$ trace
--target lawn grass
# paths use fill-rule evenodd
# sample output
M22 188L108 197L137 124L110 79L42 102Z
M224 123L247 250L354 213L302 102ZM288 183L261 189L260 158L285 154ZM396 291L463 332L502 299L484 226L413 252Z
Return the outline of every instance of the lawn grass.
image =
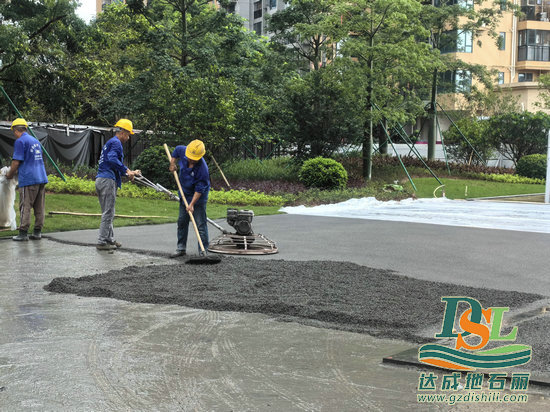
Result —
M43 233L88 229L99 229L100 217L92 216L50 215L49 211L90 213L101 213L101 211L97 197L93 196L68 194L46 194L46 216ZM115 218L114 227L152 224L173 223L177 221L179 206L178 202L167 200L139 199L118 197L116 204L116 215L163 216L163 218ZM249 209L254 211L255 215L277 214L280 206L251 206L251 207L209 204L207 208L208 218L217 219L225 217L227 208L234 207L240 209ZM13 236L17 231L0 231L0 237ZM17 221L19 224L19 213L17 209ZM16 210L18 203L16 199Z
M450 199L461 199L513 195L539 193L545 192L545 186L541 184L524 184L495 182L482 180L447 178L439 178L445 185L444 189L446 197ZM420 198L432 198L434 189L441 185L433 178L421 177L417 178L412 178L417 188L416 196ZM411 183L407 182L405 186L408 190L412 191ZM437 197L441 197L441 188L436 193Z

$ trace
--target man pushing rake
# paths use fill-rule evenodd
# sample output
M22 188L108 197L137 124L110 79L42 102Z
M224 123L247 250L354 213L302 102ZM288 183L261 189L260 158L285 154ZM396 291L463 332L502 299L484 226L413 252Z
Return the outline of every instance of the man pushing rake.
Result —
M206 208L210 186L210 177L208 167L204 159L205 151L205 144L199 140L194 140L186 146L180 145L176 146L175 150L170 154L168 146L164 144L165 151L170 162L169 169L174 175L180 194L180 205L177 226L177 246L176 253L171 257L185 257L189 223L191 222L198 240L199 256L189 259L186 263L203 264L219 263L221 259L216 256L208 256L206 250L209 245ZM176 171L179 165L179 175Z

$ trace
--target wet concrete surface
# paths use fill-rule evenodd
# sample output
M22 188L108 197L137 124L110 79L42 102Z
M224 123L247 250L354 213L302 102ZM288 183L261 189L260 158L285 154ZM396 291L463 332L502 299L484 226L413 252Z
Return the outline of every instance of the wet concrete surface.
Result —
M3 270L0 276L0 388L0 411L38 411L209 410L376 410L405 409L415 404L414 389L418 375L416 370L398 369L381 365L382 356L411 347L405 342L375 339L367 335L306 326L291 322L280 322L269 316L193 309L172 305L135 304L113 299L83 297L45 292L42 287L61 272L67 276L80 276L124 267L168 263L166 259L127 253L108 254L89 248L43 240L39 242L18 243L1 241Z
M370 267L393 270L403 275L426 280L480 287L540 294L550 297L550 278L548 274L548 257L546 253L550 244L550 234L400 222L291 215L255 216L252 225L255 233L261 233L277 243L279 254L263 256L256 259L315 260L326 260L351 262ZM117 239L127 248L153 251L167 255L175 251L176 224L142 226L137 230L131 227L115 228ZM55 239L84 244L95 244L97 240L97 229L84 231L55 233ZM196 254L196 242L190 230L188 245L188 251ZM210 238L217 237L219 232L209 225ZM222 226L231 229L223 220L218 220Z
M115 228L119 241L129 248L155 252L158 256L119 252L109 254L90 248L46 240L22 244L0 240L2 264L0 279L0 410L12 411L23 410L272 410L277 411L310 410L344 411L351 410L450 410L448 405L417 404L419 369L382 365L381 358L418 346L404 341L374 338L367 334L342 331L282 321L274 316L194 309L173 305L156 305L46 292L42 287L58 276L79 277L125 267L177 263L161 256L174 250L175 225ZM281 254L256 259L315 260L349 261L377 268L392 269L411 277L469 285L550 295L546 263L533 248L548 247L549 236L498 231L440 227L398 223L361 226L372 222L338 219L272 216L255 219L255 230L278 242ZM548 389L532 387L527 405L461 405L458 410L547 410L550 406ZM53 234L56 239L84 244L95 244L96 231ZM543 329L537 338L549 340Z

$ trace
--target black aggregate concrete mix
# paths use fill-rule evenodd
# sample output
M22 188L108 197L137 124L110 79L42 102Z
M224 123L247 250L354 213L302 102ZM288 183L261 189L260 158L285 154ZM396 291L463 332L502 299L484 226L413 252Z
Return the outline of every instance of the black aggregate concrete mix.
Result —
M263 260L244 258L224 257L219 265L154 265L142 267L133 266L94 275L77 278L62 277L53 279L45 288L48 292L71 293L83 296L107 297L141 303L175 304L189 307L223 311L255 312L278 316L283 320L290 320L317 326L370 334L376 336L401 339L421 343L430 340L422 330L428 327L441 326L445 306L440 300L442 296L468 296L478 299L483 307L507 306L513 309L544 298L540 295L469 287L415 279L400 275L392 271L367 267L347 262Z

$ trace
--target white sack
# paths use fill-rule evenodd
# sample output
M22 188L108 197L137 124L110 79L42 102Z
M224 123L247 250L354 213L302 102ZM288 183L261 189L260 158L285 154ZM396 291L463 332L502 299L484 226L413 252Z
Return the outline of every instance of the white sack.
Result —
M17 184L17 180L15 177L12 179L6 179L5 175L7 174L10 169L9 167L3 167L0 171L0 227L10 227L11 230L16 230L17 226L16 221L16 213L14 207L15 197L16 199L15 189Z

